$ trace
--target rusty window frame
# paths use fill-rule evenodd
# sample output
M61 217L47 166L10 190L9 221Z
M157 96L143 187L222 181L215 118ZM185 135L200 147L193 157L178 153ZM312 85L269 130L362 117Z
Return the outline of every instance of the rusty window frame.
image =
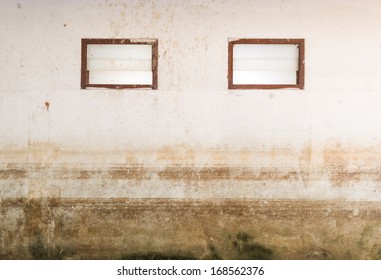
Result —
M239 39L235 40L228 41L228 89L278 89L291 88L304 89L305 63L305 44L304 39ZM298 59L297 84L233 84L233 47L237 44L289 44L298 45L299 53Z
M85 89L89 87L94 88L126 89L149 88L155 90L158 88L158 39L82 39L81 42L81 89ZM152 45L152 71L153 75L152 80L152 84L93 84L89 84L89 72L87 69L87 46L90 44L122 44L129 45L127 44L144 45Z

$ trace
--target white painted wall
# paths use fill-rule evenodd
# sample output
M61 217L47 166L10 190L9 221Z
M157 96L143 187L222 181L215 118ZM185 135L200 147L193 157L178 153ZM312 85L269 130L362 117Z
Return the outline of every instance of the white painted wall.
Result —
M274 147L287 147L298 151L308 143L318 149L329 143L340 143L345 146L374 147L380 144L381 136L381 1L370 0L332 1L308 0L217 0L213 1L193 0L186 1L164 0L157 1L57 0L0 0L0 151L26 150L37 143L48 143L60 150L83 151L138 150L153 151L162 147L191 147L196 151L219 149L228 151L243 150L270 150ZM229 38L305 38L306 72L304 90L227 90L227 47ZM102 89L80 90L81 38L157 38L159 42L158 90L114 90ZM18 161L16 153L6 156L2 153L0 162ZM104 158L81 157L80 162L108 161ZM147 164L155 164L157 156L142 156ZM22 159L45 162L46 158ZM290 163L274 160L271 165ZM125 162L126 158L122 157L119 162ZM49 102L49 111L44 103Z
M206 147L250 147L262 141L266 144L296 144L305 141L322 141L334 139L371 144L378 143L381 136L380 114L381 96L381 2L372 0L344 1L297 0L183 1L102 1L2 0L0 11L0 66L0 147L27 147L28 142L49 142L65 149L115 149L153 147L184 144ZM306 38L306 90L227 90L227 38L247 38ZM159 38L159 90L80 90L80 38ZM44 105L47 100L51 104L48 113Z

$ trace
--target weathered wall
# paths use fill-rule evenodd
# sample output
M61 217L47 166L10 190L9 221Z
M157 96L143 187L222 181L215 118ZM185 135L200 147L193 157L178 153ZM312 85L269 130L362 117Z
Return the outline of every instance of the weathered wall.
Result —
M0 231L0 258L10 259L14 258L61 259L178 259L366 259L381 259L381 240L380 236L381 218L380 203L360 202L331 202L281 201L213 200L183 201L163 199L159 200L99 199L63 199L27 200L20 199L1 202L0 223L8 229Z
M196 216L176 216L176 220L195 222L199 210L212 220L218 217L219 199L233 199L229 209L238 209L236 214L220 216L219 222L227 226L215 236L245 232L263 241L255 229L282 226L272 213L287 212L282 205L292 205L295 227L285 245L276 238L262 246L272 248L275 258L307 258L306 248L323 246L337 258L376 258L381 230L375 219L380 216L377 211L360 222L357 216L355 224L340 214L338 219L315 214L314 219L302 218L307 204L314 213L328 209L340 213L343 202L348 211L358 213L357 205L361 200L363 212L381 205L381 127L379 123L381 98L381 42L378 29L381 23L381 3L377 1L317 1L288 0L186 1L100 1L2 0L0 4L0 222L0 258L38 258L28 248L38 241L50 257L57 257L53 252L55 247L63 246L79 257L119 257L101 253L96 233L84 226L77 245L64 232L72 230L80 219L92 220L97 230L108 225L97 213L91 214L89 209L103 207L103 201L112 208L111 221L119 221L129 208L134 209L134 199L160 199L134 218L135 223L152 218L152 227L156 228L160 221L155 204L167 199L170 220L173 216L172 202L180 209L190 201L198 202ZM80 38L157 38L159 42L158 90L80 90ZM229 38L304 38L306 43L305 90L227 90L227 46ZM130 232L129 237L110 234L107 244L144 242L139 238L152 238L151 247L132 248L124 254L148 251L188 252L206 244L203 238L190 242L191 236L171 235L175 243L156 241L154 230L142 227L138 230L147 232L143 237L122 221L124 232ZM296 234L299 230L311 232L318 228L331 229L333 221L342 223L333 236L341 235L343 248L362 241L365 245L355 253L347 255L337 247L332 251L334 237L323 235L303 245ZM242 228L241 209L247 207L263 211L259 225L252 221ZM356 235L371 226L374 236L366 242ZM77 250L93 237L95 241L87 245L94 252L78 255ZM169 223L168 230L180 229L187 233L189 228L184 223ZM264 208L258 208L261 201L277 201ZM235 258L234 254L218 251L220 257ZM202 258L204 253L192 253L193 257ZM201 236L201 228L190 230ZM273 229L266 236L276 236ZM59 229L55 229L58 223L65 224ZM64 215L74 216L72 221Z

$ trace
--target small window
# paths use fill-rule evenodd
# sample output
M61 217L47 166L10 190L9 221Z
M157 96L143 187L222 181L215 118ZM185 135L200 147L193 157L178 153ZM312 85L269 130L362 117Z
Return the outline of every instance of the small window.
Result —
M81 89L85 89L90 87L119 89L128 88L146 88L157 89L158 46L158 40L154 39L82 39L81 85Z
M294 88L304 89L304 39L239 39L228 42L228 89L267 89Z

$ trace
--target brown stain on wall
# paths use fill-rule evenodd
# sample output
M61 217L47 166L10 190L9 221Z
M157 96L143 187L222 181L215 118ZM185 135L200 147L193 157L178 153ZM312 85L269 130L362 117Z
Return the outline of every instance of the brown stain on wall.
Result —
M326 169L333 186L340 187L352 183L357 183L362 180L367 180L377 182L381 182L381 151L380 147L344 147L339 143L333 144L335 145L326 146L323 152L323 158Z
M114 179L118 180L122 179L127 180L140 180L149 179L149 170L146 169L142 167L137 166L137 167L133 166L131 167L120 167L110 168L108 171L108 175L110 179Z
M381 147L344 147L338 143L325 146L321 151L314 150L310 143L298 150L294 150L288 147L276 147L254 150L244 149L236 151L222 148L204 149L197 149L185 145L172 147L165 147L155 150L97 151L86 151L82 152L63 150L50 143L36 143L30 142L27 151L7 149L0 151L3 164L0 164L0 179L23 179L32 176L47 175L53 178L71 178L87 180L101 178L115 180L149 180L156 179L170 181L212 181L223 180L272 181L276 182L285 181L291 182L301 180L306 187L311 181L324 180L325 174L333 187L339 187L356 184L362 181L377 183L381 181ZM74 160L78 158L90 158L101 162L112 157L119 157L124 161L117 164L101 164L95 165L85 164L77 165ZM65 159L75 159L70 162L65 163Z
M305 186L307 186L310 180L312 169L311 171L312 163L312 158L313 154L312 145L310 141L302 150L298 158L300 171L302 180Z
M181 163L185 164L187 163L191 163L195 161L195 154L198 152L194 152L194 149L185 145L179 145L177 146L172 147L170 146L166 146L162 147L156 151L152 151L156 154L156 159L159 161L163 161L172 164L177 164Z
M280 181L287 180L296 180L298 176L297 171L281 171L275 168L274 169L270 168L267 170L263 168L259 170L247 168L233 167L216 166L212 167L170 167L158 172L158 177L162 180L208 181L215 180L255 180L253 181L268 180Z
M208 186L213 183L229 181L236 187L241 182L288 182L291 186L301 179L307 187L309 182L328 177L333 188L343 187L365 181L377 187L381 179L380 153L378 147L363 148L338 145L327 145L320 153L308 145L296 151L289 148L277 147L255 151L246 149L236 151L219 149L199 150L186 146L140 151L129 150L121 153L126 162L119 164L89 164L59 163L61 158L76 158L79 152L63 150L51 144L30 143L29 150L25 152L7 149L0 152L10 163L0 163L0 183L5 185L26 179L35 199L1 199L0 204L0 259L101 259L142 258L233 259L248 258L301 259L381 259L380 235L381 205L377 202L305 201L295 200L263 201L243 199L231 200L121 199L90 199L62 198L58 189L57 195L48 194L67 180L73 180L83 186L98 184L111 188L116 181L138 182L151 180L156 184L163 182L169 184L203 182L200 186ZM80 152L80 157L108 158L109 152L90 152ZM24 157L32 161L15 160L11 157ZM320 166L315 164L312 159L322 158ZM40 200L39 193L47 197ZM152 157L155 163L147 164Z
M213 181L222 180L275 181L294 181L299 179L300 172L296 171L279 170L275 168L264 168L256 169L218 166L212 167L182 166L167 167L163 169L159 167L125 166L105 167L98 169L79 169L75 167L71 168L67 166L63 168L54 165L40 166L31 166L25 167L21 165L18 169L6 170L0 170L0 179L26 179L31 176L43 176L43 174L49 174L50 178L55 179L71 179L88 180L100 178L112 180L152 180L157 177L161 180L172 181Z
M84 169L68 165L64 168L52 164L43 166L35 165L24 166L20 165L14 169L4 169L0 170L0 179L6 180L19 179L38 178L38 176L48 176L52 179L63 179L96 180L102 178L105 180L152 180L175 181L189 182L190 181L225 181L229 180L238 181L268 181L277 182L286 181L291 182L301 180L307 184L309 180L319 180L322 173L313 176L306 171L295 169L265 168L258 168L215 166L197 167L199 166L176 166L161 168L162 167L110 166L106 166L99 169ZM331 183L333 187L339 187L358 182L362 180L373 182L381 182L381 168L376 168L359 171L355 171L332 167L328 170Z
M12 169L5 168L7 169L0 170L0 180L3 179L13 179L26 178L27 176L27 170L23 169L15 168L10 168Z
M110 259L133 258L155 258L234 259L373 259L381 258L380 252L381 208L380 202L307 201L289 200L264 201L260 200L200 200L196 201L164 199L6 199L0 202L0 244L6 244L0 251L0 259ZM17 227L11 228L1 219L5 216L19 221ZM10 243L3 242L10 235L19 236Z

